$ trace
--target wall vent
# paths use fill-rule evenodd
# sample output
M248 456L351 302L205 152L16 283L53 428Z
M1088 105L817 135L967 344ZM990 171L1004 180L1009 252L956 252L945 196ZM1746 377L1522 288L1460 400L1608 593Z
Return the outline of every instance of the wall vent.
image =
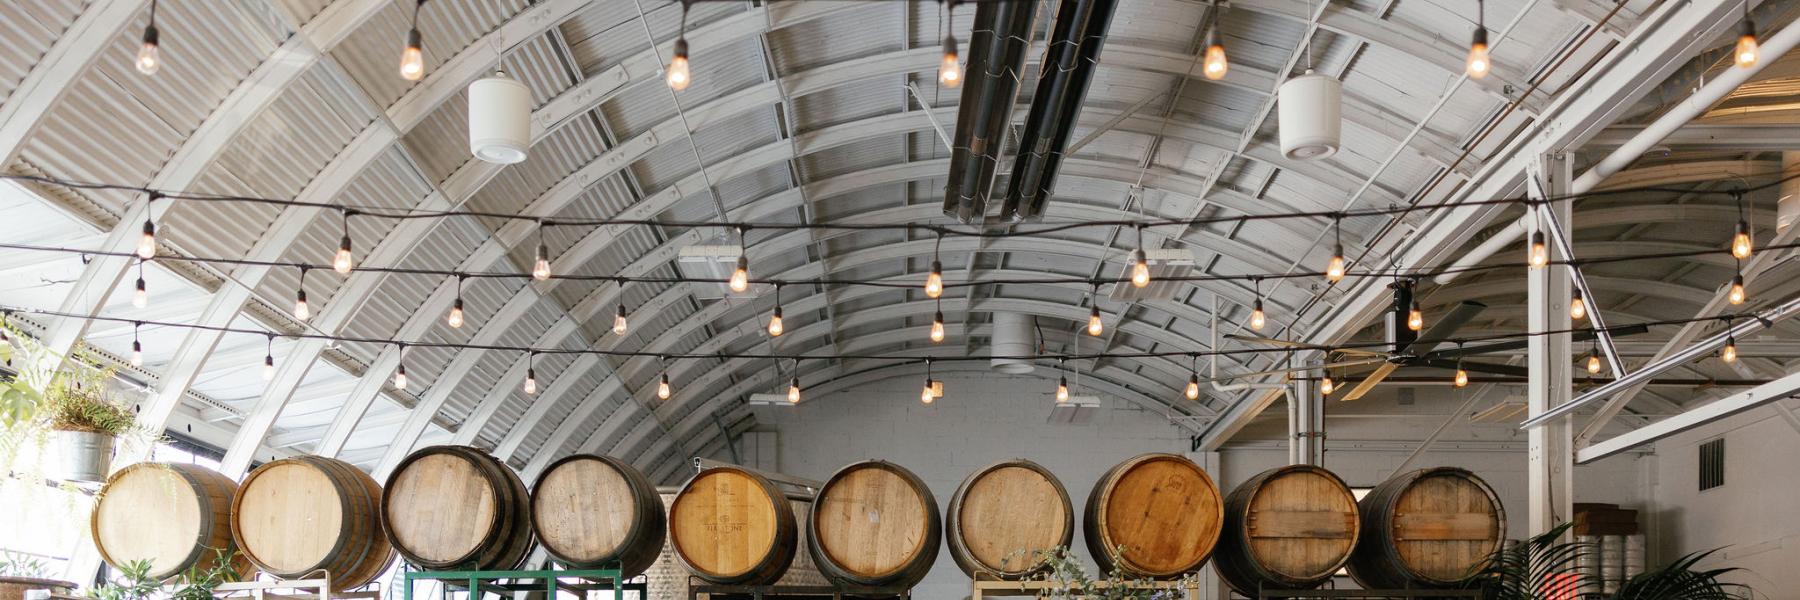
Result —
M1719 438L1699 444L1698 481L1698 491L1704 491L1723 486L1725 482L1725 438Z

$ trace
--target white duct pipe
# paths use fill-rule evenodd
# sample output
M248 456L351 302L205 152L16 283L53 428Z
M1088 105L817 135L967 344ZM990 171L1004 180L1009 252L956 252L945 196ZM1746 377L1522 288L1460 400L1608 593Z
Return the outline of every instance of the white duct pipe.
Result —
M1032 373L1035 367L1030 360L1014 357L1027 357L1036 355L1034 323L1032 317L1025 314L1010 312L994 312L993 317L993 330L991 338L991 351L993 357L990 361L990 368L997 372L1016 375Z
M1761 41L1759 62L1748 68L1730 67L1626 141L1571 183L1569 194L1578 195L1597 189L1607 178L1622 170L1683 126L1702 115L1708 109L1800 44L1800 21L1795 21ZM1450 265L1447 272L1433 279L1440 285L1455 279L1460 269L1478 264L1525 235L1528 224L1523 221L1533 216L1529 213Z

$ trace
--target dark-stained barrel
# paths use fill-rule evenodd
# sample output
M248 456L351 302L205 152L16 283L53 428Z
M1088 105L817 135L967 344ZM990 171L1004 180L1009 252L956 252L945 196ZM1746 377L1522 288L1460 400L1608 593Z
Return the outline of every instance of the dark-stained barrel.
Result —
M1357 500L1348 485L1325 468L1308 465L1292 465L1265 471L1239 485L1226 497L1224 528L1212 563L1222 579L1236 592L1253 598L1260 589L1312 589L1324 583L1349 560L1360 530Z
M1458 586L1477 572L1503 543L1505 523L1504 508L1492 488L1470 471L1449 466L1419 470L1397 476L1372 489L1359 503L1362 534L1347 568L1354 579L1367 588L1438 588Z
M980 469L964 480L952 497L947 510L945 531L952 560L968 575L1005 579L1022 579L1047 568L1044 554L1069 544L1075 528L1071 503L1061 482L1041 465L1021 459L1000 462Z
M924 578L938 555L942 532L937 502L923 481L909 470L886 461L868 461L849 464L830 477L817 492L807 522L808 549L819 570L828 577L846 584L910 588Z

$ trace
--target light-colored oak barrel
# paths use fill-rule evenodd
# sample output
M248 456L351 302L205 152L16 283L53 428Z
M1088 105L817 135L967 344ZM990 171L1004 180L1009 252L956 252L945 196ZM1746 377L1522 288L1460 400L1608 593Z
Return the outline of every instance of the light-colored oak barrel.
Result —
M612 457L578 454L560 459L548 466L533 487L531 513L533 528L547 554L565 565L580 568L600 568L617 562L627 578L640 574L656 560L662 549L666 531L666 516L656 488L642 473L627 463Z
M798 542L797 521L786 496L769 480L750 470L726 466L706 469L687 482L678 493L669 511L670 538L676 555L695 576L712 583L753 585L773 583L780 578L794 560Z
M807 520L808 549L815 563L826 576L846 584L873 586L912 587L925 577L938 555L942 532L937 502L923 481L908 469L883 461L867 461L850 464L832 475L817 492Z
M98 493L95 507L90 514L90 531L102 559L116 567L129 561L149 560L151 577L159 580L174 577L193 567L212 569L222 556L234 555L234 567L240 574L249 575L249 563L238 554L231 532L231 504L239 485L218 472L197 465L165 463L138 463L115 472Z
M1348 485L1326 468L1308 465L1294 465L1268 470L1239 485L1226 497L1223 533L1213 559L1215 570L1232 589L1248 597L1255 597L1260 589L1312 589L1329 580L1348 560L1357 541L1360 528L1357 500Z
M505 570L520 567L533 547L529 492L512 468L480 449L466 446L443 445L419 449L400 462L390 475L380 504L389 542L410 563L428 570Z
M1354 579L1366 588L1447 587L1459 585L1475 574L1502 544L1506 523L1503 506L1492 488L1470 471L1449 467L1438 467L1401 474L1375 487L1360 502L1362 534L1347 568Z
M973 473L964 480L953 495L946 511L946 535L952 560L968 575L1012 580L1022 579L1046 568L1045 553L1070 543L1074 532L1074 517L1070 500L1061 482L1045 468L1030 461L1015 459L990 465Z
M1153 453L1130 458L1108 471L1096 484L1088 499L1084 520L1086 540L1091 553L1103 573L1116 569L1131 576L1158 579L1173 579L1199 569L1211 555L1221 534L1223 510L1222 495L1208 474L1191 460L1174 454Z
M321 571L330 575L335 592L364 586L382 573L392 561L395 553L382 532L379 485L367 474L346 462L318 456L300 456L266 463L246 476L233 499L231 525L233 537L243 555L263 571L281 578L313 578Z

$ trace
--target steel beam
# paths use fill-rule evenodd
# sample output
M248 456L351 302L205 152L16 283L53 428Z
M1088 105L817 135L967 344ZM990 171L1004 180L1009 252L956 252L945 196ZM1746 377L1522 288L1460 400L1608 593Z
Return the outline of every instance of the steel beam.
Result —
M1678 415L1657 421L1636 430L1594 443L1575 452L1575 462L1586 464L1731 416L1756 407L1800 394L1800 373L1794 373L1770 383L1711 402Z
M1571 318L1567 309L1572 268L1566 265L1550 265L1527 272L1529 346L1527 355L1528 379L1527 389L1529 414L1536 417L1568 402L1572 391L1569 329ZM1537 534L1549 531L1572 518L1573 470L1569 419L1565 417L1527 429L1528 533ZM1528 177L1533 180L1534 196L1541 198L1556 198L1568 189L1572 168L1565 155L1544 156ZM1553 216L1567 217L1571 209L1567 202L1549 206L1548 212L1539 212L1544 231Z

